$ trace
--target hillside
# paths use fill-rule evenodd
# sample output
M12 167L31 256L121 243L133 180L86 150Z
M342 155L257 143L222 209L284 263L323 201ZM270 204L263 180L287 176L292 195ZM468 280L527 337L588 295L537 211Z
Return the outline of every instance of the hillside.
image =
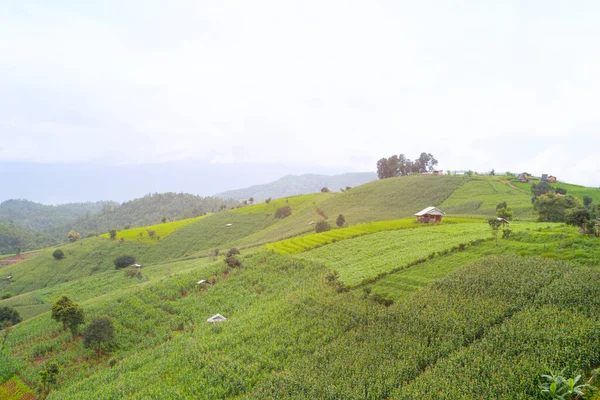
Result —
M126 227L138 227L160 223L164 217L169 221L191 218L217 211L223 207L230 208L238 205L237 201L205 197L181 193L152 194L120 204L115 202L104 202L56 205L44 205L25 200L9 200L0 204L0 254L8 254L16 252L18 248L25 251L66 242L66 234L73 230L84 236L91 236L107 232L112 229L122 229ZM3 225L1 221L7 221Z
M369 172L362 173L349 173L338 175L319 175L315 174L289 175L283 177L275 181L266 184L256 185L241 189L227 191L215 195L215 197L224 198L229 198L241 201L246 200L252 197L257 201L263 201L268 198L279 198L320 192L323 187L327 187L332 191L339 191L348 187L354 187L377 179L377 174Z
M528 187L501 177L435 176L411 176L374 181L340 193L318 193L277 199L189 219L117 231L117 238L95 237L41 250L21 261L1 268L0 291L0 306L14 307L24 319L9 331L6 346L0 353L0 391L5 387L38 390L39 372L52 360L60 365L58 382L50 388L49 399L112 398L226 398L259 399L297 398L484 399L543 399L538 386L546 367L569 376L580 373L588 380L593 369L600 367L600 306L600 239L563 224L535 222ZM75 337L49 316L52 305L61 295L67 295L85 310L85 323ZM112 345L102 345L100 351L84 347L81 335L95 317L110 317L116 333ZM515 209L515 220L494 241L487 219L495 214L495 205L504 200ZM415 224L413 213L429 206L438 206L449 214L440 225ZM143 267L115 270L114 259L129 254ZM224 263L226 252L234 246L241 250L238 263ZM314 221L327 220L334 229L314 234ZM218 313L228 318L224 323L207 323L207 319ZM276 211L289 206L292 215L277 219ZM338 214L346 216L346 226L337 229L335 221ZM60 247L65 257L57 261L51 254ZM579 188L578 197L598 189Z

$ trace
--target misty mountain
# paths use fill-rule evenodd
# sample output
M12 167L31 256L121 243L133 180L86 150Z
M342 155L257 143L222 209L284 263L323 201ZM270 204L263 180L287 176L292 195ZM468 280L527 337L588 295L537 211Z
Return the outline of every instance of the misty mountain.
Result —
M23 198L46 204L72 203L105 200L111 200L121 202L141 197L149 193L182 192L205 196L232 189L270 182L287 174L315 173L328 174L342 173L344 170L282 165L268 165L244 163L218 164L201 161L181 161L163 163L112 165L114 164L47 164L27 162L0 162L0 175L3 181L0 187L0 200Z
M216 194L215 197L230 198L237 200L244 200L252 197L257 201L262 201L268 198L279 198L289 196L319 192L323 187L327 187L331 191L337 191L344 189L348 186L353 187L378 179L376 173L368 172L361 172L359 173L349 173L337 175L319 175L315 174L289 175L283 177L275 181L265 184L256 185L241 189L227 191Z

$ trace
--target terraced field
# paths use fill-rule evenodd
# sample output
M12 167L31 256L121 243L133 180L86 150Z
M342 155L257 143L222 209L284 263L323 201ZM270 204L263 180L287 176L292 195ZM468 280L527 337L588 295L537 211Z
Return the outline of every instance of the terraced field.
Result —
M351 227L336 229L330 231L306 235L268 244L264 248L268 250L273 250L281 254L296 254L343 240L379 232L404 229L421 228L427 227L427 225L417 223L413 217L407 219L375 222L371 223L355 225ZM445 218L443 224L472 223L476 223L480 224L485 221L479 219L459 218Z
M473 177L467 182L451 194L440 206L442 210L451 215L473 215L494 216L496 211L496 207L498 203L506 201L515 213L515 217L521 219L533 219L534 217L531 201L531 195L529 191L521 189L508 181L504 182L491 177Z
M156 243L161 239L166 237L176 231L190 224L198 221L208 216L208 215L175 221L149 226L129 229L118 231L116 238L118 240L122 239L128 241L134 241L148 243ZM109 239L109 233L100 236ZM153 236L150 236L149 231L153 231Z
M465 224L429 226L418 229L407 229L403 230L377 233L353 239L338 242L298 255L298 257L327 265L329 269L337 271L342 282L348 285L356 285L362 282L404 267L415 260L422 259L442 251L449 250L456 246L464 245L490 237L490 229L487 223Z

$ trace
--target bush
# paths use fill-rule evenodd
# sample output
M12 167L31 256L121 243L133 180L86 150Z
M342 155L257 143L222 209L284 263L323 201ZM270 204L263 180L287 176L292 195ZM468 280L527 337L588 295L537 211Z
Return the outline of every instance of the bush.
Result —
M339 214L336 220L336 225L339 227L345 226L344 225L346 221L345 218L342 214Z
M101 346L104 344L109 343L114 339L114 328L111 320L107 317L95 319L87 328L84 334L84 348L94 348L100 353Z
M65 255L64 254L63 250L59 249L57 249L53 252L53 256L56 260L60 260L63 259Z
M6 293L2 294L1 299L7 299L12 297L14 295L10 292L4 292Z
M136 269L127 269L126 271L125 269L124 276L127 278L132 278L136 276L138 272Z
M114 260L114 264L116 269L119 269L128 267L135 263L136 261L134 257L129 255L123 255L125 256L121 256Z
M235 256L230 256L232 257L228 257L224 260L228 267L233 268L240 267L241 265L241 261Z
M276 218L285 218L291 215L292 213L291 207L287 206L283 206L285 207L281 207L276 210L275 215Z
M267 198L265 201L266 204L269 204L270 203L272 199L271 198Z
M74 242L80 239L80 237L81 237L79 233L75 231L70 231L67 235L67 240L68 238L69 242Z
M4 307L0 307L0 326L4 325L5 322L9 322L13 325L14 325L22 321L21 317L17 310L11 307L5 306Z
M239 255L240 253L240 252L236 247L232 248L226 253L226 257L230 257L235 255Z
M316 223L315 227L315 231L318 233L327 231L331 230L331 227L329 223L325 221L320 221Z

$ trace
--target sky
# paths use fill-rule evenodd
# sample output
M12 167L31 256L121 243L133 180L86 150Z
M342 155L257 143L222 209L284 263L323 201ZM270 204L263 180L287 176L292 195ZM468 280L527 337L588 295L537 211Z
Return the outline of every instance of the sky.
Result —
M241 163L303 166L315 173L319 170L374 171L377 159L401 153L412 159L424 151L435 155L441 168L546 173L556 175L560 180L592 186L600 186L597 150L600 146L600 51L600 1L526 1L290 1L106 0L101 2L1 0L0 15L0 162L136 164L191 160L220 164Z

